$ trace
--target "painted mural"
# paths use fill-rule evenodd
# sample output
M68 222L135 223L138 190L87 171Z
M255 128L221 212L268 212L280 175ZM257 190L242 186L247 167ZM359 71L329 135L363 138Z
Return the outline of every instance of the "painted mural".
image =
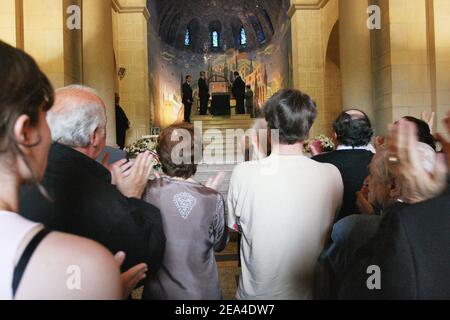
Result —
M233 71L238 71L246 83L253 90L255 99L254 104L257 108L262 108L265 101L280 89L290 87L292 77L290 49L291 45L290 23L287 17L281 24L272 40L262 48L253 51L229 49L216 53L206 51L202 54L190 52L189 50L178 50L160 41L154 26L149 25L149 53L151 106L154 111L153 118L154 125L164 127L182 119L181 86L187 74L193 75L194 100L197 96L197 81L199 77L200 71L207 71L209 81L226 81L230 87L234 80ZM199 105L195 100L193 108Z

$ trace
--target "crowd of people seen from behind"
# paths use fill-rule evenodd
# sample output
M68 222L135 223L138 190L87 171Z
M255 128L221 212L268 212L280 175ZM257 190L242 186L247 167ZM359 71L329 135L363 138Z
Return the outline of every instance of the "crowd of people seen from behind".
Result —
M264 105L264 117L256 120L255 129L277 133L267 146L256 138L249 142L258 159L237 164L232 174L226 200L219 191L225 175L222 171L202 185L195 179L202 142L194 140L194 127L188 123L173 124L160 133L156 153L148 150L134 158L110 163L107 154L98 161L106 146L106 106L95 89L74 85L54 90L49 80L29 55L0 41L0 224L0 300L44 299L53 300L90 299L128 300L136 288L143 286L142 300L223 300L215 254L224 250L234 232L240 235L241 268L236 298L242 300L375 299L450 299L450 175L450 110L443 120L445 133L433 135L433 115L425 115L420 119L407 116L390 125L384 137L376 137L369 115L357 109L349 109L339 115L332 127L336 150L326 153L312 146L310 156L304 149L318 114L318 109L312 97L298 90L284 89L274 94ZM66 277L74 265L82 270L82 289L70 290ZM153 161L157 156L163 172L154 172ZM245 95L242 91L238 108L243 113ZM188 135L190 143L179 145ZM202 100L201 113L207 106Z

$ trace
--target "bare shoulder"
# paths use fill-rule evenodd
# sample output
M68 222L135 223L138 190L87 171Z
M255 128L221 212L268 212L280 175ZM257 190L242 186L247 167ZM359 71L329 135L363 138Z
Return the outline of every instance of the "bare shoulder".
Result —
M63 300L80 299L92 300L103 299L121 299L120 270L111 253L104 247L92 240L72 235L52 231L40 244L30 261L19 288L17 299L59 299Z

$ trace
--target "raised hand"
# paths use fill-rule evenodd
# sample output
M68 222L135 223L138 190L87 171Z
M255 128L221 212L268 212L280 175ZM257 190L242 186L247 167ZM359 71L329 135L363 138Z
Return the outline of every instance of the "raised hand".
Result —
M356 203L359 210L362 214L371 215L375 214L374 213L374 209L373 207L368 200L369 186L368 187L370 177L369 177L365 179L363 186L361 190L357 192L357 201Z
M122 159L108 166L108 168L110 172L112 177L112 182L110 182L114 185L116 185L118 179L120 179L120 178L126 170L125 168L127 167L128 163L127 159Z
M146 273L148 270L148 266L144 263L142 263L137 265L125 272L121 274L122 290L123 295L123 299L127 299L140 281L146 279ZM125 260L126 256L125 252L118 252L114 257L118 266L120 268Z
M391 165L396 165L401 182L402 192L402 200L408 203L418 203L432 198L439 195L445 189L447 181L447 164L442 161L436 161L433 173L427 172L422 163L421 156L418 146L418 140L415 125L405 120L400 120L397 126L391 127L389 140L390 160Z
M223 182L225 177L225 172L223 171L221 171L214 177L209 178L207 182L206 181L205 186L214 190L219 191L220 187L221 186Z
M125 196L131 198L141 198L142 195L148 183L149 177L152 170L154 156L150 152L146 151L138 156L134 162L129 162L120 166L113 166L114 174L116 181L116 185L119 191Z
M309 147L311 151L311 155L314 156L322 154L323 152L322 146L320 141L319 140L315 140L309 144Z
M435 112L423 111L421 114L421 119L427 123L428 124L430 128L430 131L432 134L434 125Z
M448 164L448 168L450 169L450 121L450 111L449 111L446 118L444 120L444 125L447 131L448 137L449 135L449 139L446 139L442 134L438 133L436 135L436 139L440 142L443 147L443 150L446 155Z
M375 139L375 144L374 146L376 151L380 150L385 146L386 142L386 141L385 137L381 136L377 136Z

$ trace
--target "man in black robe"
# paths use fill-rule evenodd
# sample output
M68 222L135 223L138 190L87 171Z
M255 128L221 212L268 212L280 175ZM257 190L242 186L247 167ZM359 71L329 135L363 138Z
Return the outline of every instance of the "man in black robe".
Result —
M198 81L199 92L200 104L200 115L206 115L207 113L208 103L210 96L209 91L209 87L206 80L206 73L207 72L203 71L200 74L200 78Z
M234 72L235 78L236 77L232 87L232 93L236 100L236 114L245 114L245 95L246 87L245 83L240 76L238 72Z
M182 86L182 91L183 95L182 98L182 102L184 105L184 122L190 123L190 119L193 101L193 91L191 85L192 80L192 76L188 75L186 77L186 81Z

